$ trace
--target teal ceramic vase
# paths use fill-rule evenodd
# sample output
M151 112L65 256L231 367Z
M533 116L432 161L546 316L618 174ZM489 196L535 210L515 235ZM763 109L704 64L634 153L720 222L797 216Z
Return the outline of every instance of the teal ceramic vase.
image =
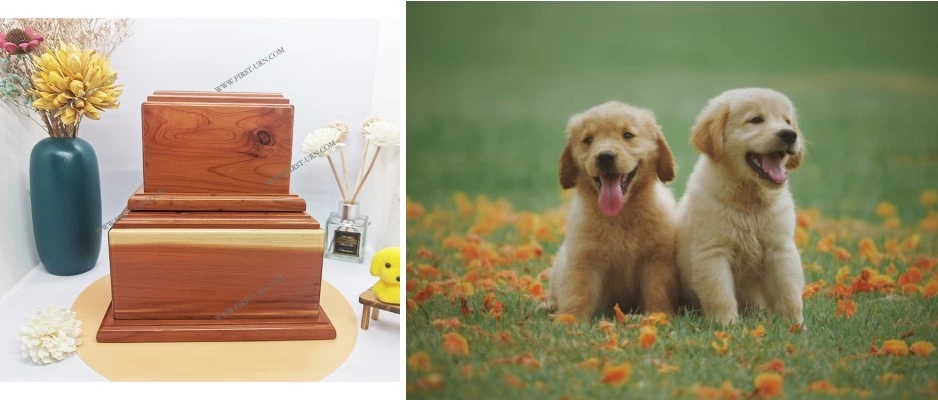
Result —
M99 256L102 236L101 230L102 216L100 182L97 158L92 146L85 140L78 138L57 138L49 137L38 142L32 150L30 161L30 184L33 230L39 257L49 273L62 276L82 274L93 268Z

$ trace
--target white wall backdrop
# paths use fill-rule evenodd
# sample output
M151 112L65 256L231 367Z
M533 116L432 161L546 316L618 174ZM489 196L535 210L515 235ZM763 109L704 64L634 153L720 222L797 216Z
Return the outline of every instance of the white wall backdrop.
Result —
M357 128L366 117L373 114L399 123L399 58L392 59L399 51L399 26L392 22L373 20L212 20L181 19L177 20L136 20L131 35L112 55L112 66L119 74L118 83L126 84L119 109L105 112L100 121L83 121L79 136L90 142L96 150L101 171L103 214L105 221L117 216L126 205L127 198L142 182L141 124L140 105L153 90L210 90L282 46L285 52L224 90L240 92L282 92L295 107L294 162L303 158L301 143L308 133L335 120L344 120L352 129L346 150L350 179L356 177L363 144ZM0 185L0 223L4 224L0 238L0 295L6 291L38 262L33 243L28 203L28 160L31 147L44 136L39 128L0 104ZM309 213L323 223L341 198L326 160L315 159L292 173L291 190L306 199ZM373 203L371 189L387 190L372 186L363 188L361 212L374 220L368 240L369 247L397 245L399 228L398 207ZM368 185L381 181L396 188L401 185L393 154L385 154L377 165ZM399 202L399 191L387 199Z

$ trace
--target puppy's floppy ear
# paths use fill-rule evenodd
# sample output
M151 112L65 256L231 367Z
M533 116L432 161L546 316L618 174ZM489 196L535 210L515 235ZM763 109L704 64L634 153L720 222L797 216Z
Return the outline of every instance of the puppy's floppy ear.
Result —
M654 133L656 139L657 153L658 157L656 167L658 177L661 182L668 182L674 179L676 174L676 164L672 153L661 128L656 122L654 115L651 111L647 111L646 125L648 130Z
M572 147L574 138L578 137L578 132L580 131L585 120L585 113L579 113L570 117L566 127L566 131L568 139L561 156L559 163L559 176L562 189L569 189L575 186L578 176L578 167L572 153Z
M657 143L657 151L658 155L657 168L657 173L661 182L668 182L674 179L676 174L676 164L672 153L663 135L659 134L656 139Z
M559 173L560 182L563 189L569 189L575 186L578 176L578 169L572 154L571 143L568 141L563 150L559 163L560 164Z
M724 132L727 119L729 115L729 106L723 102L717 103L711 101L704 109L697 118L695 125L692 130L691 139L692 144L700 151L714 161L718 161L722 156Z

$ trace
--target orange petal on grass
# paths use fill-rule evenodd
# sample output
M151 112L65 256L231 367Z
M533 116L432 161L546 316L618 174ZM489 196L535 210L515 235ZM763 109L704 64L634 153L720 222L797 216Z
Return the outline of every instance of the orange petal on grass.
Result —
M815 381L808 385L806 391L810 393L838 394L839 392L837 387L829 382L825 380L819 380Z
M938 212L929 211L926 217L920 221L920 225L921 229L927 232L933 232L938 231Z
M447 319L437 319L432 321L432 326L443 329L448 329L455 330L461 328L462 324L460 320L456 318L451 318Z
M852 255L849 251L844 248L840 247L838 247L834 249L834 253L837 260L843 262L843 261L847 261L852 259Z
M711 342L711 346L716 352L720 356L724 355L728 352L729 346L729 338L719 339L719 342L715 340Z
M795 349L794 345L790 343L786 343L785 346L786 351L789 355L793 355L796 349Z
M599 367L602 363L599 359L595 358L590 358L588 359L583 361L577 364L578 369L594 369Z
M655 367L660 374L667 374L675 372L678 370L678 367L668 364L657 359L653 359L652 362Z
M613 308L613 310L615 314L616 320L621 323L624 323L626 319L626 316L622 311L618 303L616 303Z
M426 351L418 351L411 355L408 359L408 365L413 369L417 371L429 372L431 368L431 361L429 355Z
M524 387L524 383L521 379L516 376L512 374L507 374L503 375L503 381L504 381L511 386L518 388L520 388Z
M631 375L632 369L630 364L626 362L621 364L604 368L603 375L601 378L601 382L607 384L618 387L622 386L626 382L628 381Z
M902 340L886 340L883 344L882 348L879 348L878 355L886 355L905 356L909 354L909 349L907 344Z
M852 317L856 310L857 306L855 302L851 300L838 300L837 304L837 308L836 315L841 316Z
M598 322L598 326L601 332L607 335L609 335L613 333L615 329L616 324L610 321L602 320Z
M808 231L801 227L797 227L795 231L794 238L797 247L803 248L808 245L809 240L809 236Z
M914 294L919 292L919 288L918 285L911 283L906 283L908 284L903 284L901 287L903 295L904 294Z
M789 333L794 333L802 331L802 325L799 323L794 323L790 326L789 331Z
M885 219L886 218L895 216L897 213L897 209L893 204L886 201L881 201L876 208L876 214L880 217Z
M854 290L852 285L849 287L838 283L831 287L828 291L828 295L834 298L846 298L852 296Z
M464 378L471 378L474 372L474 368L472 364L467 364L460 368L460 375Z
M802 297L806 299L812 296L817 293L823 288L826 283L823 279L806 284L803 290Z
M443 384L443 379L441 374L436 373L420 378L417 383L420 388L426 391L437 391L441 389Z
M917 267L910 267L899 277L898 282L899 285L904 285L909 283L913 284L917 284L921 281L922 277L921 270Z
M577 323L577 317L572 314L559 314L554 318L554 322L561 325L572 325Z
M765 329L763 325L760 324L748 334L754 338L760 338L764 337L765 333Z
M499 343L506 344L511 342L511 336L509 332L505 331L500 331L502 332L497 332L492 335L494 336L492 336L495 341Z
M931 343L927 341L917 341L910 346L909 349L912 353L922 356L927 356L931 353L935 351L935 346Z
M930 207L938 203L938 191L930 189L926 189L921 192L919 199L920 204L926 207Z
M842 284L846 282L849 277L850 273L850 269L848 266L844 266L837 270L835 281L838 284Z
M532 368L540 368L541 366L540 361L536 359L528 353L518 356L515 360L516 364Z
M880 382L885 383L890 383L897 382L903 380L903 376L898 374L892 373L886 373L881 375L877 378Z
M459 334L460 333L448 333L443 335L443 348L446 353L457 355L464 356L469 354L469 347L466 338Z
M669 326L670 322L667 314L661 312L657 312L648 315L641 320L641 325L648 325L653 326L662 325Z
M775 397L781 395L782 391L782 377L776 373L768 372L757 374L754 380L754 384L755 388L754 393L755 396L764 398L771 397Z
M785 365L783 361L779 359L774 359L770 361L763 364L759 367L759 371L764 372L768 372L773 371L779 374L783 374L785 369Z
M426 213L424 206L419 203L413 201L408 198L406 201L406 218L411 219L418 218L424 216Z
M816 245L816 250L823 252L832 252L836 247L835 243L836 237L832 234L827 234L818 241Z
M656 342L657 338L657 331L655 327L651 325L645 325L640 328L639 342L642 348L646 349L651 346Z
M406 311L409 313L417 310L417 302L412 299L407 299L406 304Z
M895 229L901 226L901 219L897 217L888 217L883 223L883 227L890 230Z
M932 280L922 288L923 297L927 299L932 297L938 294L938 281Z

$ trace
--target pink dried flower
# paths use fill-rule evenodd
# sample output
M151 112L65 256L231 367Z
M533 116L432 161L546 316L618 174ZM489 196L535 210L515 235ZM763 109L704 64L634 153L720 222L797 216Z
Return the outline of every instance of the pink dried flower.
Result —
M11 54L25 54L35 50L44 39L41 35L30 29L21 29L15 28L6 33L0 33L0 45L5 50Z

